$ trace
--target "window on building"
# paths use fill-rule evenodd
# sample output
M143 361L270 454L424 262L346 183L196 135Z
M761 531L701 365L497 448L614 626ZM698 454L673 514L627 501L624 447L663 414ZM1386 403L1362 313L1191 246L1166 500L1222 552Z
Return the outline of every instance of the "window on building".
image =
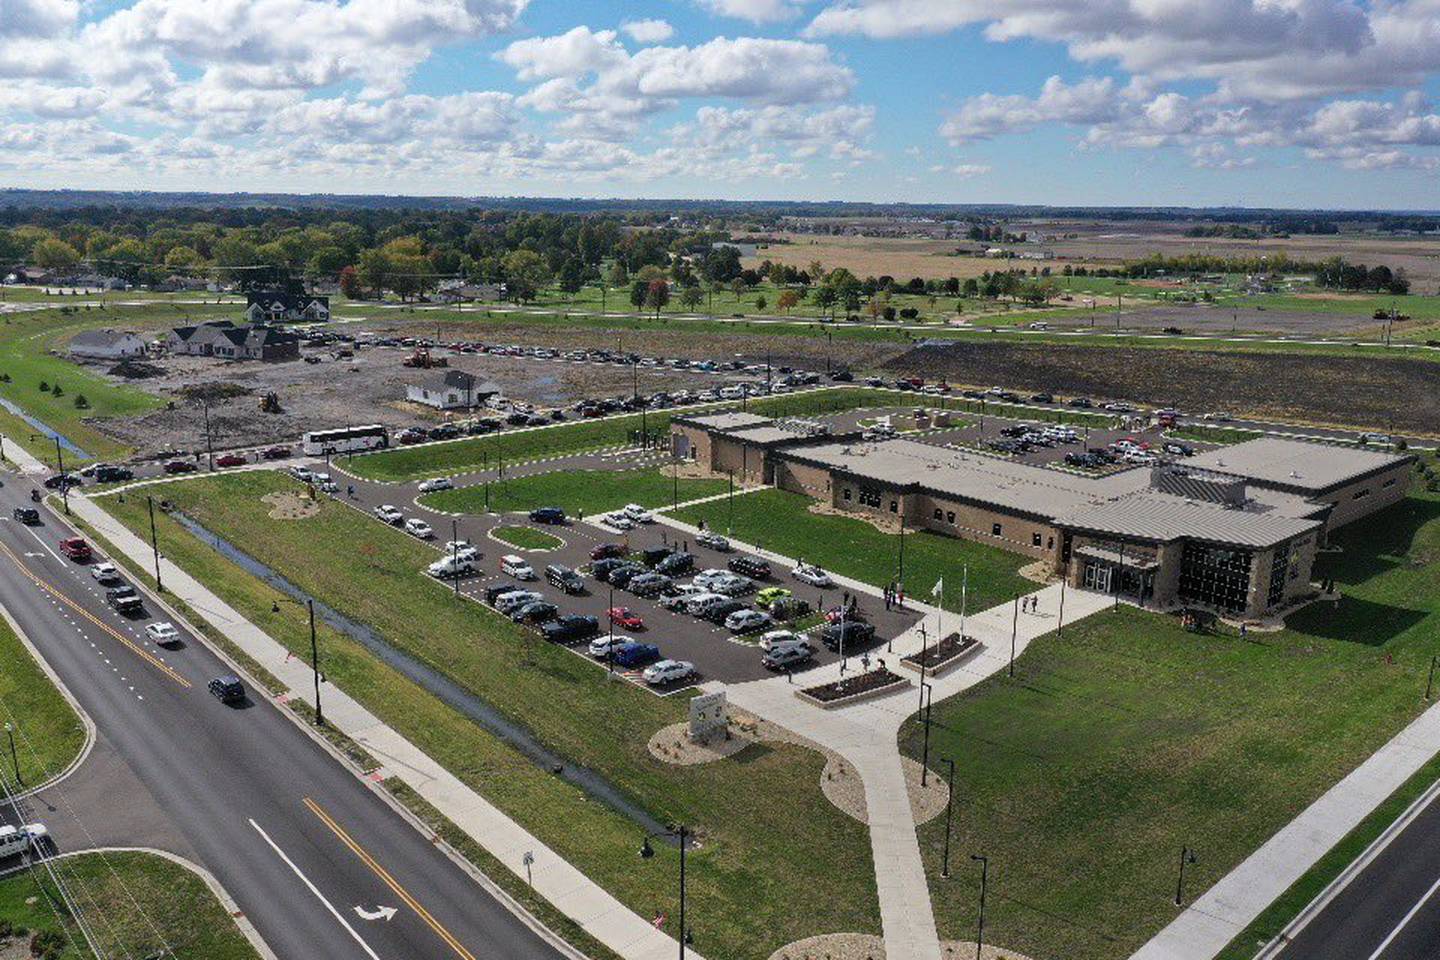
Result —
M891 513L898 513L898 501L891 500L889 504L889 509Z
M1039 547L1042 545L1043 537L1041 533L1037 532L1032 533L1032 546Z
M946 516L946 522L953 525L955 522L955 513L952 511L947 511Z
M1238 549L1187 542L1182 552L1178 594L1180 599L1235 613L1243 612L1247 608L1250 575L1253 558L1251 553Z
M842 499L849 502L852 498L852 494L850 488L842 488Z
M882 497L878 491L861 487L859 491L858 496L858 502L862 505L880 509L883 503Z
M933 519L938 522L942 521L943 517L943 512L940 508L936 508L933 513Z
M1267 608L1274 608L1282 599L1290 563L1291 547L1287 544L1274 550L1267 596Z
M992 535L998 537L1002 535L1002 524L998 523L994 523L992 527Z
M1352 500L1360 500L1370 496L1370 491L1368 488L1364 488L1355 492L1352 496Z
M1047 541L1046 550L1054 550L1055 541L1053 536L1047 537Z
M1385 480L1382 485L1383 488L1388 488L1393 486L1397 483L1396 478L1392 478Z

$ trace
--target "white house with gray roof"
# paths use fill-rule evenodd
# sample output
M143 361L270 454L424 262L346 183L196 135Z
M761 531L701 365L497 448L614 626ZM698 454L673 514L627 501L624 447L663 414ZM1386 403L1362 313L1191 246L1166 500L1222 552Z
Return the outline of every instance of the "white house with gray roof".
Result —
M83 330L71 339L68 346L69 353L78 359L99 360L121 360L143 356L146 352L145 341L132 331L122 331L111 329Z

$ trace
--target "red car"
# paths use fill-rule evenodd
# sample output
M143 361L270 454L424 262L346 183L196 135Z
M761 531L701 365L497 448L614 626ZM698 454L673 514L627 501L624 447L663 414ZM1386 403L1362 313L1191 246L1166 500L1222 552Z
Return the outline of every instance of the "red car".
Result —
M243 465L248 463L248 459L241 454L226 454L216 458L215 462L218 467L233 467Z
M291 448L281 445L270 447L263 451L262 456L268 460L288 458L291 454Z
M838 605L825 611L824 616L826 624L834 624L842 621L849 622L865 622L864 612L856 608L846 608Z
M610 622L629 630L639 630L644 628L644 622L642 618L626 607L614 607L607 611Z
M595 561L615 557L622 557L627 554L627 550L622 544L610 543L597 545L590 553L590 560Z
M60 540L59 546L61 553L73 561L80 563L89 563L93 557L92 549L85 539L78 537Z
M198 468L192 461L184 460L172 460L164 464L163 471L168 474L179 474L195 472Z

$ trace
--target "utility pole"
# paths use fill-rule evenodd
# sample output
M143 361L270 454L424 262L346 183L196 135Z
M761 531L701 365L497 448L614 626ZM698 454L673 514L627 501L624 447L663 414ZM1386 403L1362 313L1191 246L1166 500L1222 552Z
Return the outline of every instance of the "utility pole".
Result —
M454 584L454 594L458 599L459 593L459 586L458 551L459 547L458 530L458 518L452 518L452 538L451 542L452 550L452 573Z
M57 457L57 466L60 479L60 486L64 511L67 516L71 513L68 506L68 493L69 483L63 465L63 456L61 442L58 433L55 438Z
M12 723L8 721L3 725L8 738L10 751L12 759L13 775L16 784L20 786L24 786L18 762L18 755L15 742L14 729Z
M209 469L212 473L215 469L213 449L213 443L211 435L209 416L209 402L208 397L203 398L204 412L204 421L207 452L209 464ZM328 464L328 453L327 451L327 466Z
M158 539L155 519L153 497L147 495L147 503L148 507L155 569L156 592L165 592L161 581L160 556L158 549Z
M308 598L307 602L309 617L310 638L312 653L312 667L314 678L316 725L320 727L325 726L321 702L321 676L318 666L318 646L317 641L313 598Z
M1194 864L1196 860L1195 852L1186 846L1182 846L1179 863L1179 873L1174 904L1179 907L1182 903L1183 895L1183 888L1185 868L1187 864Z

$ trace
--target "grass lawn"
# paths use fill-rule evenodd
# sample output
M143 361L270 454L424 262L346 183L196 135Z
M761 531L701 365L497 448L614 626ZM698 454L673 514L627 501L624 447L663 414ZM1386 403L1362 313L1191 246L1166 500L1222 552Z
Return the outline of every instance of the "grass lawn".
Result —
M1039 957L1124 958L1175 916L1176 861L1184 844L1198 851L1199 861L1186 872L1190 898L1222 876L1421 712L1429 659L1440 649L1440 495L1418 492L1402 503L1338 534L1344 553L1322 556L1313 575L1335 577L1345 595L1338 607L1316 604L1291 616L1288 630L1241 639L1232 630L1205 637L1184 632L1173 618L1126 608L1103 612L1034 643L1020 659L1014 680L998 675L935 708L930 757L956 757L958 809L952 846L958 879L940 880L943 822L923 826L921 839L943 936L971 936L977 904L969 854L988 854L991 868L987 928L996 943ZM912 722L902 735L902 747L913 757L921 752L921 730Z
M161 956L210 960L256 960L258 955L203 880L184 867L151 853L117 852L104 854L84 854L59 859L54 866L85 911L104 957L139 957ZM57 916L51 905L64 909L49 876L38 870L0 879L0 919L28 932L19 939L28 944L36 933L64 945L54 960L79 960L93 956L68 915ZM9 955L0 937L0 954Z
M491 535L504 542L521 549L530 550L552 550L563 545L563 541L554 535L528 527L503 525L492 529Z
M727 489L726 481L710 479L673 479L661 468L648 468L618 471L597 470L556 472L491 483L488 495L489 508L495 512L529 511L542 506L559 506L569 514L592 516L634 502L648 507L669 506L677 489L679 502L721 493ZM471 486L423 496L419 501L430 508L449 512L478 514L486 511L485 487Z
M1168 429L1165 434L1168 438L1228 445L1253 440L1263 436L1263 432L1240 428L1194 425Z
M166 496L207 527L258 557L317 598L374 628L390 642L436 667L529 729L554 751L603 774L662 822L685 822L701 832L705 846L688 862L697 947L709 957L750 960L804 936L838 930L879 931L872 867L866 830L831 806L817 789L824 758L813 752L783 744L749 748L732 762L677 769L650 758L645 744L656 730L686 717L684 701L660 699L627 684L606 683L603 672L471 601L453 599L445 585L428 581L420 571L435 553L414 539L326 500L318 516L301 521L271 521L261 495L297 485L279 474L252 471L167 484ZM646 918L661 909L673 917L675 856L664 847L653 862L635 857L639 828L531 763L514 750L386 667L356 644L322 625L319 637L328 676ZM158 530L164 553L295 652L309 651L304 611L288 603L271 613L274 591L240 571L163 514ZM107 497L101 502L134 530L149 535L143 499ZM755 910L756 902L786 902L795 906L779 913Z
M735 496L732 525L728 498L683 508L674 514L680 520L697 525L702 518L715 531L730 530L735 537L791 557L801 557L834 572L881 587L896 577L899 558L899 535L882 533L866 521L844 517L812 514L808 509L812 501L803 495L772 489ZM944 576L946 609L959 611L964 566L969 568L967 609L976 612L1033 590L1036 585L1016 573L1029 560L1019 555L980 543L919 531L905 534L904 557L905 580L909 595L927 600L934 583Z
M0 620L0 721L14 724L21 779L27 786L35 786L59 774L75 759L84 745L85 731L79 717L51 682L6 622ZM11 758L6 754L0 773L9 783L13 775Z

